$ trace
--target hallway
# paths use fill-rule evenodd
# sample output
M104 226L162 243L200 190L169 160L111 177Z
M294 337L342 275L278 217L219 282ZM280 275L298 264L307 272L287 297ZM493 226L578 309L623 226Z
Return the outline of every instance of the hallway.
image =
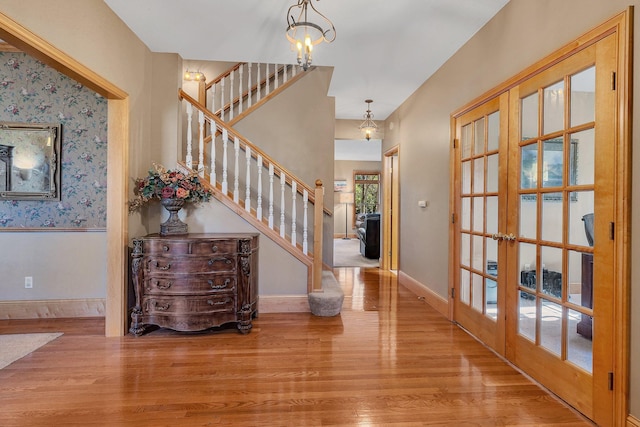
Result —
M476 426L534 425L539 426L587 426L591 424L493 354L402 286L398 286L395 275L376 269L339 268L334 271L345 292L345 306L340 317L321 318L305 313L260 314L250 334L242 336L233 329L187 334L158 329L140 337L103 338L104 319L60 320L50 319L0 321L0 333L60 331L65 335L0 371L0 426L194 426L217 425L250 426L421 426L425 425Z

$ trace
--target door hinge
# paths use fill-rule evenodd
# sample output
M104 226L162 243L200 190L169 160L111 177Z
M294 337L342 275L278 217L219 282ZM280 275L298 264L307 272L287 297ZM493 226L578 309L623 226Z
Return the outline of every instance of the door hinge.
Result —
M610 236L610 240L615 240L615 224L614 222L610 222L609 232Z
M455 289L453 286L451 289L451 298L454 299L455 299Z
M614 92L616 89L617 82L616 81L616 72L614 71L612 71L611 76L611 87Z
M457 139L453 139L453 148L456 149L458 144L458 140Z
M455 222L455 215L453 212L451 215L451 223L454 224Z
M614 376L613 372L609 372L608 375L608 389L609 391L613 391L614 387Z

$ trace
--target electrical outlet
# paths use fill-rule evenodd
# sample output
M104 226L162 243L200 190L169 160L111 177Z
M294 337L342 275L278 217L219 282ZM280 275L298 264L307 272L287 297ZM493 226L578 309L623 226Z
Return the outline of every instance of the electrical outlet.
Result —
M25 288L29 289L33 288L33 278L30 276L25 276L25 282L24 284Z

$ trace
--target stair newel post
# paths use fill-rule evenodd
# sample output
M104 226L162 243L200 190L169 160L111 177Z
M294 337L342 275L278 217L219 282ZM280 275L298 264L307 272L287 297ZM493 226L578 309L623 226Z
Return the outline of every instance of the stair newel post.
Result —
M216 159L216 128L215 121L211 120L210 123L211 147L210 148L210 176L209 183L215 187L217 181L216 170L216 163L215 165Z
M248 145L245 147L246 169L246 184L245 207L245 211L250 213L251 207L251 197L250 193L251 183L250 181L251 177L251 149Z
M292 220L291 233L291 244L296 247L297 239L296 233L297 229L297 223L296 225L297 217L296 205L297 191L297 182L292 180L292 186L291 184L292 192L292 215L291 222Z
M200 177L204 177L204 144L205 122L205 117L203 112L199 110L198 115L199 129L198 152L198 174Z
M187 103L187 144L186 151L187 149L185 160L186 166L191 169L193 165L192 150L192 128L193 108L191 103Z
M280 236L285 239L285 194L286 176L284 172L280 170L280 175L281 197L281 203L280 226Z
M257 201L256 216L261 222L263 217L262 210L262 183L263 163L263 159L262 155L258 154L257 159L257 172L258 176L257 191Z
M234 180L233 199L235 203L239 203L239 158L240 144L239 139L236 135L234 138L234 161L235 159L234 168Z
M198 81L198 102L206 106L206 82L204 79Z
M229 104L229 120L232 120L234 115L234 88L235 74L235 70L230 71L230 75Z
M324 204L323 200L324 194L324 190L322 181L318 179L315 183L316 185L314 195L315 195L314 214L314 226L313 267L312 292L322 292L322 273L323 235L323 214Z
M227 129L223 129L222 132L223 151L222 168L223 166L222 175L222 180L221 189L223 194L226 195L228 194L228 133Z
M305 188L303 191L303 241L302 246L303 250L303 254L307 255L308 251L308 192Z
M238 96L239 100L238 107L238 114L241 114L243 110L243 86L244 70L245 64L243 64L239 69L239 79Z
M269 196L268 219L268 224L270 229L274 229L274 166L270 162L269 167Z

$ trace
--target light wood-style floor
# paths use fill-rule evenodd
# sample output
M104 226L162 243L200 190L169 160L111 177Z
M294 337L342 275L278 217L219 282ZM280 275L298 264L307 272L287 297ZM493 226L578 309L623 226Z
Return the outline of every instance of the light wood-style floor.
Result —
M0 426L334 426L588 426L592 424L518 372L397 283L395 276L375 269L339 268L336 273L346 292L345 308L339 317L321 318L306 314L263 314L255 321L253 331L244 337L232 329L196 334L182 334L160 329L140 337L104 338L103 319L61 320L0 320L0 333L60 331L65 335L0 371Z

